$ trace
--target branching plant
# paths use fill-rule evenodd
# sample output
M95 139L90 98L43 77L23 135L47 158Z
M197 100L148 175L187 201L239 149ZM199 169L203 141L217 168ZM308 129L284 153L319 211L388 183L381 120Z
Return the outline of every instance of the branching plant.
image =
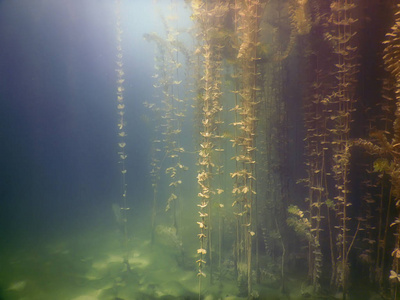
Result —
M177 33L167 27L167 31L168 39L164 39L154 33L145 35L145 39L155 42L157 46L156 67L157 73L153 76L157 82L153 86L161 91L161 102L162 106L158 107L153 104L145 103L146 106L150 107L160 115L162 122L160 128L156 127L160 132L161 136L157 137L153 140L153 154L163 153L156 158L154 154L152 163L153 191L154 195L153 206L153 219L154 221L157 208L158 181L160 180L161 172L164 170L166 176L169 177L168 184L170 191L169 195L166 201L165 211L172 211L172 225L178 234L179 229L178 220L178 198L180 194L179 188L182 183L181 172L188 169L181 162L181 153L186 151L180 144L180 136L182 129L182 124L185 112L184 100L180 98L179 86L182 82L179 78L179 69L182 65L178 60L176 55L179 50L186 49L176 41ZM153 220L153 233L156 224ZM180 45L180 48L176 47L176 43Z
M235 109L240 118L232 124L239 129L234 131L239 134L235 137L234 146L238 146L236 155L232 158L237 162L236 167L236 172L232 173L231 177L235 179L235 184L233 189L233 193L236 197L233 204L236 208L236 214L238 218L237 237L236 243L238 280L240 285L246 282L248 297L252 294L253 248L253 236L255 236L256 227L253 208L256 193L255 174L256 127L258 119L256 114L259 102L258 96L260 89L258 85L257 52L259 30L259 23L261 11L261 1L253 0L255 1L235 1L235 9L238 17L236 21L239 25L236 27L238 39L238 48L237 57L240 76L239 79L240 88L237 92L239 96L240 100Z
M348 258L351 247L354 244L349 242L350 235L350 215L348 209L351 204L348 196L350 192L349 187L350 157L350 149L351 145L350 136L350 125L352 121L352 114L354 107L355 76L357 72L356 53L357 48L353 42L356 32L354 29L354 24L357 20L353 17L353 11L356 6L352 1L335 0L331 4L331 15L329 21L332 27L332 34L327 36L332 42L334 52L337 58L335 66L337 82L331 100L333 111L331 118L334 124L330 131L333 137L332 145L333 153L333 172L336 183L336 189L335 204L338 222L337 244L338 250L338 257L336 265L336 284L342 288L343 292L343 299L346 299L349 270ZM358 227L356 231L353 235L353 242L358 230Z
M228 8L227 4L221 1L192 1L193 18L196 22L198 30L196 37L199 41L197 51L202 62L201 70L202 76L200 84L201 92L197 97L197 107L201 111L200 115L201 121L200 128L199 169L197 177L197 181L200 189L198 195L200 199L199 210L200 220L198 224L200 231L198 235L200 243L200 247L197 251L199 258L197 261L199 282L199 299L201 298L202 286L202 278L207 276L204 270L207 256L209 263L209 269L210 281L212 282L213 249L212 228L213 206L215 195L221 194L223 190L216 186L215 176L219 173L219 168L216 164L216 153L222 150L218 145L220 142L219 128L221 121L218 116L223 109L220 100L222 94L221 87L221 66L222 62L221 53L222 48L220 30Z
M383 42L386 46L383 59L385 63L386 68L395 79L396 104L395 117L393 124L392 139L388 140L387 134L383 131L378 131L371 136L375 139L375 142L363 140L358 140L356 144L361 146L368 150L371 154L380 156L380 160L375 165L377 170L389 174L392 186L390 195L394 200L395 206L397 210L397 216L390 226L394 228L395 239L394 248L391 254L393 258L392 269L389 278L392 282L392 295L393 299L397 298L399 293L400 281L399 273L400 269L400 92L399 88L400 84L400 53L399 49L400 45L400 4L397 7L395 24L386 36L388 38Z

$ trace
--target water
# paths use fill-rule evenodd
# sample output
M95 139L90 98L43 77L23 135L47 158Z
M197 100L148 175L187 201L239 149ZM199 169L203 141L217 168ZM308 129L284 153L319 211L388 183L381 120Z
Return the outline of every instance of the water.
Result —
M0 1L0 134L1 138L0 223L0 299L74 300L147 299L397 299L399 295L399 246L397 202L399 198L399 166L396 103L398 28L394 27L396 7L389 1L371 1L354 5L352 1L200 1L70 1L35 0L31 1Z

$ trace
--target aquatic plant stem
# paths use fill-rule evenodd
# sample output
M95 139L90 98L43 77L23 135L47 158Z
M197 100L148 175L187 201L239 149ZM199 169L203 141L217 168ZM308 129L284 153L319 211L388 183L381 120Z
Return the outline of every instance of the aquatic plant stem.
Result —
M116 73L117 71L117 108L119 117L118 126L119 131L118 134L120 140L118 144L119 148L119 154L121 169L121 180L122 188L121 186L122 194L120 211L121 209L122 221L123 247L124 251L123 262L126 266L128 272L131 272L129 261L129 242L127 222L128 218L127 213L129 209L127 202L127 190L126 173L127 173L125 161L127 157L125 150L126 143L125 141L126 135L125 128L126 124L124 116L125 114L124 89L123 82L126 80L124 79L122 43L122 34L120 8L121 4L121 0L116 0L116 17L117 21L116 25L117 37L116 36L117 44L117 58L116 62L117 66Z
M390 212L391 214L392 198L393 200L392 193L393 187L390 188L386 216L384 230L384 234L382 242L382 252L385 250L386 246L388 232L389 222ZM382 275L381 275L379 283L380 283L381 287L383 283L383 272L385 264L385 257L384 253L383 253L380 261L380 271ZM378 240L378 245L380 242L380 240Z

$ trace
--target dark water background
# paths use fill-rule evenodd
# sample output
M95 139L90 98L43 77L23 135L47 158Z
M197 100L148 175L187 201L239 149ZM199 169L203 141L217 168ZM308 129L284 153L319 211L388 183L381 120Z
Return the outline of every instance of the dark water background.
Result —
M33 235L54 234L77 227L86 226L97 216L96 222L105 225L114 220L107 218L107 211L112 215L111 204L120 200L120 175L117 152L116 65L116 18L114 1L69 1L31 0L25 1L0 1L0 8L0 183L0 236L3 243ZM148 160L149 142L147 138L150 126L143 116L145 108L141 104L152 96L153 50L154 46L143 39L144 33L162 30L159 18L150 1L139 0L121 4L122 17L125 82L125 101L128 118L127 129L129 199L134 207L141 208L150 189L148 174Z

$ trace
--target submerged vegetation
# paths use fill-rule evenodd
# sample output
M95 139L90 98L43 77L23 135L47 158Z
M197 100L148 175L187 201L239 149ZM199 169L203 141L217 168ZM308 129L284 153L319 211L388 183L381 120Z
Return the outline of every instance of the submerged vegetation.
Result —
M127 212L130 208L128 207L127 198L126 161L127 157L126 150L126 123L125 119L124 82L123 52L122 49L122 33L123 33L121 21L120 0L116 0L116 37L117 45L116 64L117 82L116 80L117 88L117 97L118 127L118 135L119 139L118 146L119 150L118 152L121 175L121 200L119 204L113 206L113 208L121 212L115 212L116 215L120 215L119 220L119 225L120 225L123 237L123 246L125 254L124 257L124 264L126 265L127 271L130 271L129 258L129 244Z
M398 217L396 217L398 180L397 149L398 106L396 87L398 74L397 58L398 28L371 16L373 10L395 23L394 4L377 2L363 3L340 0L327 1L193 0L186 1L192 13L193 29L189 32L178 32L165 22L166 38L151 33L145 37L157 43L156 88L162 87L161 105L153 104L163 121L154 124L157 131L164 121L162 159L158 160L157 179L165 185L185 184L177 174L181 153L185 153L191 175L197 168L197 193L186 193L174 188L166 202L167 207L185 195L185 203L175 208L174 215L198 208L197 217L192 222L197 225L198 246L191 255L197 266L199 299L204 299L217 284L235 278L238 288L236 296L250 299L263 298L263 286L279 286L282 299L292 292L289 281L303 276L302 287L303 296L319 298L331 295L341 299L356 298L359 284L372 284L367 292L391 299L398 297L399 273ZM371 64L378 64L377 71L382 78L374 86L382 85L382 99L372 99L362 94ZM185 134L181 124L189 124L194 120L192 144L175 133ZM369 38L367 28L380 26L370 43L378 52L370 54L365 40ZM176 82L187 91L185 101L193 100L188 111L180 102L182 89L174 88ZM175 229L184 243L190 232ZM308 272L301 275L299 268L306 257ZM177 72L181 64L189 70L184 77ZM176 59L181 52L187 57L184 62ZM185 36L189 33L195 41L192 46ZM373 129L373 124L386 126L384 130ZM180 35L184 47L175 47ZM381 108L382 112L367 109L375 105ZM167 164L165 159L173 156L177 159ZM362 154L362 147L375 157ZM359 277L362 271L368 269L370 274ZM384 120L394 120L392 130L389 122ZM184 151L194 147L195 152Z
M394 1L318 0L197 0L171 1L170 9L158 13L165 32L147 32L143 38L154 46L153 94L131 102L143 103L152 132L149 136L148 177L151 199L139 199L150 212L135 212L134 200L128 197L128 175L135 172L128 159L139 145L128 139L129 105L125 90L129 89L124 38L130 33L124 27L120 0L116 0L116 70L115 81L118 168L120 188L119 202L112 205L120 235L107 250L118 254L85 256L73 269L86 274L81 279L66 273L65 279L96 285L95 299L242 299L400 299L400 5ZM21 280L9 286L8 293L15 293L33 286L29 281ZM180 26L181 17L177 13L183 7L187 8L191 27ZM51 251L56 258L69 257L69 249L63 245ZM47 266L49 274L55 270Z

